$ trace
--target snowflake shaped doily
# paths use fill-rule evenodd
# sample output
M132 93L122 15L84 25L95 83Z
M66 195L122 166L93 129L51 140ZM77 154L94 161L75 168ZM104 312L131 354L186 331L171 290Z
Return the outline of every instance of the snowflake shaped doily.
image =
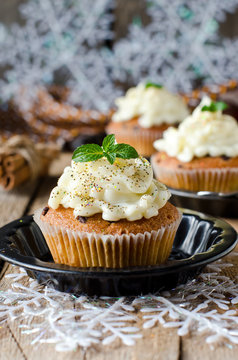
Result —
M234 265L223 260L219 260L206 268L197 279L170 291L155 295L151 295L132 298L111 298L107 297L95 298L90 298L86 296L77 296L59 292L48 286L39 285L35 280L28 278L24 269L5 276L11 279L11 286L8 290L0 292L0 320L3 325L7 320L12 321L20 318L22 333L36 335L32 343L54 343L57 351L69 351L75 349L79 346L88 347L98 343L105 345L119 339L126 345L134 345L136 340L142 337L141 318L144 329L150 328L159 323L166 327L178 327L178 335L182 336L192 331L204 332L207 343L211 343L221 339L233 343L238 343L238 333L237 329L238 319L236 305L238 301L238 290L236 281L223 274L223 270ZM238 253L232 253L230 259L234 258Z

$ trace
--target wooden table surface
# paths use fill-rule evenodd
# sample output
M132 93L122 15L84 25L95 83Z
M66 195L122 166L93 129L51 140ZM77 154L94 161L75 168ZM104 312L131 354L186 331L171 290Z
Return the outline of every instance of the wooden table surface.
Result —
M216 345L213 351L209 345L204 342L204 338L201 335L178 337L176 329L164 328L160 325L151 329L143 330L143 337L137 341L135 346L130 346L122 345L119 341L109 346L99 346L85 350L79 349L76 351L64 353L56 352L54 346L50 344L35 345L31 345L31 335L22 335L19 328L19 321L4 323L0 328L0 360L30 360L55 359L60 360L64 359L71 360L75 359L82 360L100 360L104 359L117 360L143 360L147 359L182 360L238 359L238 345L232 345L232 348L222 345ZM47 203L50 191L55 184L64 167L70 163L71 154L63 154L51 165L50 175L42 180L30 185L28 184L15 191L8 193L0 190L0 227L5 224L28 213L33 213L35 209L42 206ZM6 265L1 275L0 280L0 289L7 289L10 285L10 279L4 276L12 271L12 266ZM228 220L238 231L238 220ZM238 256L237 259L237 269L238 267Z

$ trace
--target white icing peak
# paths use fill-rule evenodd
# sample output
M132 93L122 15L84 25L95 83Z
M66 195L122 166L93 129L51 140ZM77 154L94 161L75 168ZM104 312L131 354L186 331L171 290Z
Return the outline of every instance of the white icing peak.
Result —
M131 221L137 220L143 217L148 218L158 215L158 210L164 206L169 198L170 194L165 185L153 179L153 172L150 164L145 158L139 158L126 160L117 158L113 166L104 158L98 160L90 162L78 163L72 161L71 166L65 168L64 172L58 181L58 185L52 191L48 203L51 208L57 209L60 204L67 208L69 207L74 209L74 216L91 216L97 213L102 213L103 220L116 221L125 218Z
M215 156L220 156L224 155L230 157L234 157L238 156L238 123L233 117L224 114L220 111L213 112L207 111L202 111L202 106L211 104L211 98L205 97L194 111L191 116L189 116L181 123L177 129L171 127L164 132L163 138L154 142L154 147L160 151L165 151L168 155L176 158L183 162L190 162L194 157Z
M140 84L136 87L130 88L126 93L124 97L117 98L115 102L118 107L118 109L111 118L115 122L127 121L135 117L139 116L139 123L142 127L147 128L164 123L173 124L182 121L189 113L188 109L180 96L170 93L164 87L160 88L152 86L146 88L144 84Z

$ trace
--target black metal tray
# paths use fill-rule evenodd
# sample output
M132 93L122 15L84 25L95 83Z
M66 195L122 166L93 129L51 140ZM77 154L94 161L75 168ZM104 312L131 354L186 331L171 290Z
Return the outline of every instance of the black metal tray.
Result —
M205 191L193 192L171 188L168 188L172 195L170 202L176 206L181 207L192 209L198 211L207 213L216 216L231 218L238 218L238 193L228 194L224 194Z
M181 223L177 232L170 258L165 265L146 267L134 267L122 269L80 268L67 266L54 263L43 235L31 216L27 216L12 222L0 229L0 258L11 263L24 267L29 275L37 279L39 283L45 283L59 290L76 294L100 295L109 296L138 295L158 292L163 289L168 289L185 282L199 274L205 265L218 259L227 254L235 247L237 240L236 231L224 221L194 211L182 209L183 215Z

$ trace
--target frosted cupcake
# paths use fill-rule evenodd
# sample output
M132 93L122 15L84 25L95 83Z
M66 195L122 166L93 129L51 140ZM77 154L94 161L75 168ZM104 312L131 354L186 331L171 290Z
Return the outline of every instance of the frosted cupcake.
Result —
M153 156L151 160L154 171L157 178L168 186L178 189L183 189L193 191L207 191L227 193L228 192L238 191L238 123L233 117L223 114L226 104L222 102L212 102L210 98L206 97L194 111L191 116L188 117L179 125L178 129L170 127L164 134L163 139L155 141L154 146L159 152Z
M182 121L189 113L188 109L183 100L180 96L168 92L165 88L158 84L153 83L141 84L136 87L129 89L123 97L118 98L115 102L118 108L116 112L114 113L110 122L106 129L106 133L115 133L117 141L129 143L136 148L138 152L144 156L149 156L154 152L153 143L156 139L161 138L164 131L171 125L175 125Z
M181 216L177 209L168 202L170 194L166 187L153 178L153 172L150 164L146 159L139 157L134 148L125 144L115 144L115 139L113 135L109 135L104 139L102 147L94 144L81 146L74 153L71 166L66 167L56 186L51 193L47 207L36 212L34 219L41 229L44 235L55 262L80 267L102 267L117 268L160 264L167 260L170 253L176 231L180 222Z

